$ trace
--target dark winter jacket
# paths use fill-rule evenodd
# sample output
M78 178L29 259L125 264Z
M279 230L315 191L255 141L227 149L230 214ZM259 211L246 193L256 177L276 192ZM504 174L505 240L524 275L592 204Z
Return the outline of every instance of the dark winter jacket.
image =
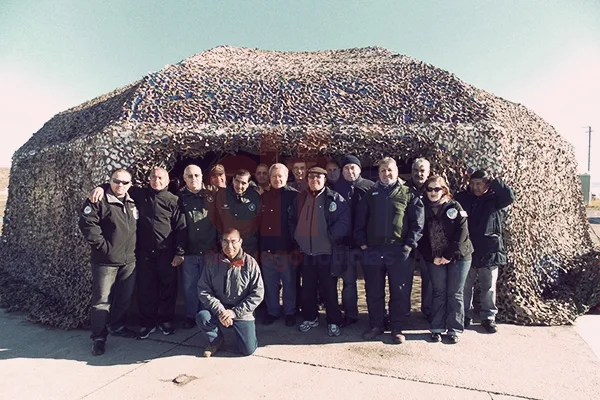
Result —
M91 260L93 264L104 266L115 266L124 265L135 261L136 235L138 211L132 198L127 194L122 202L108 190L102 200L96 203L92 203L88 200L84 201L79 220L79 226L83 235L91 247Z
M262 201L261 210L259 215L260 251L279 252L286 252L291 251L294 247L294 242L288 227L288 211L299 192L289 186L285 186L279 189L272 188L262 194Z
M129 189L129 193L134 200L139 210L140 217L138 222L137 249L137 255L142 257L157 252L175 255L184 255L186 246L187 234L184 215L180 212L178 197L165 189L158 191L148 188L133 187Z
M344 197L348 203L351 215L352 226L351 228L353 232L356 224L356 212L359 201L364 197L368 190L372 188L375 183L373 181L360 177L355 182L348 182L342 177L334 184L334 190ZM355 247L354 235L349 235L344 243L351 247Z
M469 237L467 214L463 209L459 203L454 200L450 200L443 204L440 209L439 214L435 214L432 209L429 201L425 198L424 202L425 216L425 223L422 237L419 242L419 250L426 262L433 262L434 257L432 253L432 247L430 242L429 221L434 220L439 221L443 229L444 235L447 241L448 245L442 255L445 259L453 261L462 260L469 260L473 251L473 247Z
M340 194L326 187L324 187L324 195L326 196L324 209L328 230L328 235L332 248L332 255L331 272L332 276L339 276L346 267L345 257L346 253L344 242L351 233L351 218L348 204ZM299 193L292 203L288 215L288 222L291 236L294 237L297 225L299 213L301 211L307 196L311 195L307 190Z
M403 185L403 181L399 180L395 184L386 187L379 181L368 191L358 204L356 215L356 223L354 233L355 241L358 246L367 245L380 245L393 244L404 245L416 248L418 242L422 235L424 220L423 204L420 198L412 193L409 188Z
M502 209L513 203L514 199L514 192L499 179L495 179L490 182L490 190L481 196L476 196L469 190L458 193L455 198L461 205L468 215L469 234L474 248L472 264L475 268L507 265L507 258L503 244L502 231Z
M217 250L217 234L216 229L213 224L214 216L214 208L211 203L214 203L214 193L210 192L204 188L195 193L185 188L178 193L180 210L184 214L186 221L187 238L185 252L186 255L198 255Z

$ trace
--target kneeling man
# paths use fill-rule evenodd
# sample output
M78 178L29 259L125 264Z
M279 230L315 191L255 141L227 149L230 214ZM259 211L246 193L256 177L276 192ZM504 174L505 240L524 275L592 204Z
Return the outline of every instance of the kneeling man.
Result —
M197 314L197 325L209 343L204 352L204 357L209 357L215 354L223 343L223 335L221 331L221 326L228 328L233 327L237 337L239 351L244 355L252 355L258 346L256 334L254 311L264 298L264 287L258 264L254 258L242 251L242 241L239 230L233 229L227 229L223 232L222 241L222 253L212 257L208 257L204 270L198 284L199 299L205 308Z

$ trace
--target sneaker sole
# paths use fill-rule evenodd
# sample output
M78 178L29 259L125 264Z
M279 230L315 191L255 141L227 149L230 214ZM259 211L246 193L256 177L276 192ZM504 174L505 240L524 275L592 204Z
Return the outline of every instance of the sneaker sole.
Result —
M151 334L155 332L156 330L156 328L152 328L148 333L142 336L143 335L138 335L138 338L141 339L147 339L150 335Z
M317 323L315 324L311 324L303 327L302 325L298 327L301 332L306 332L314 328L318 327L319 324Z

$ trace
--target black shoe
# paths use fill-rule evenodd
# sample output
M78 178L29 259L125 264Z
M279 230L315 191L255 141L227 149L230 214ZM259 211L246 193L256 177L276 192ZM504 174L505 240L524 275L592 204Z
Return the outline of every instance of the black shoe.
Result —
M384 332L383 328L379 328L375 327L376 328L370 328L364 331L361 337L365 340L371 340L375 339L378 336L384 333Z
M340 327L346 327L350 325L354 324L358 322L358 320L357 318L345 317L343 322L340 325Z
M95 340L93 343L92 351L92 355L95 356L103 355L105 352L105 341L103 340Z
M175 330L171 322L167 321L168 322L163 322L159 324L159 328L165 336L174 334L175 332Z
M486 319L482 321L481 324L488 333L496 333L497 331L497 326L494 320L488 319Z
M154 326L150 327L142 327L140 330L137 338L141 340L143 339L147 339L150 335L151 334L155 332L156 328L157 327Z
M128 338L137 338L138 334L133 330L124 326L117 330L111 331L110 332L111 336L116 336Z
M448 335L448 340L450 344L455 344L459 342L459 340L460 340L458 335L453 333Z
M471 325L472 319L468 317L465 317L464 320L464 329L466 329Z
M195 327L196 325L196 323L194 319L192 318L185 318L183 325L183 328L186 329L191 329Z
M294 327L296 324L296 320L295 315L291 314L293 315L287 315L285 318L285 325L289 327Z
M438 332L433 332L432 334L431 332L430 340L433 342L441 342L442 338L440 333Z
M279 319L279 317L268 314L267 314L265 318L263 320L263 325L272 325L275 321Z

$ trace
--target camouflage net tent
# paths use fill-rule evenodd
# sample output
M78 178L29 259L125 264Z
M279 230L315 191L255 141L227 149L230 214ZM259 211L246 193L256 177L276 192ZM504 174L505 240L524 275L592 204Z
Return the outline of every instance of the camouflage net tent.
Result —
M132 84L58 114L45 124L14 156L0 257L0 296L1 306L26 311L34 321L66 328L84 326L88 320L91 286L88 248L77 227L78 212L85 196L96 184L106 181L114 167L128 167L140 183L152 165L172 167L183 159L201 159L208 154L273 153L285 156L338 156L348 152L359 155L366 164L388 155L406 161L423 155L432 161L432 171L446 175L455 190L465 186L464 173L468 167L487 168L505 180L516 192L516 202L507 210L504 227L510 263L502 270L498 289L500 320L522 324L566 324L597 303L600 292L600 270L589 232L572 148L549 124L527 109L466 84L451 73L411 58L378 48L296 53L219 47L168 66Z

